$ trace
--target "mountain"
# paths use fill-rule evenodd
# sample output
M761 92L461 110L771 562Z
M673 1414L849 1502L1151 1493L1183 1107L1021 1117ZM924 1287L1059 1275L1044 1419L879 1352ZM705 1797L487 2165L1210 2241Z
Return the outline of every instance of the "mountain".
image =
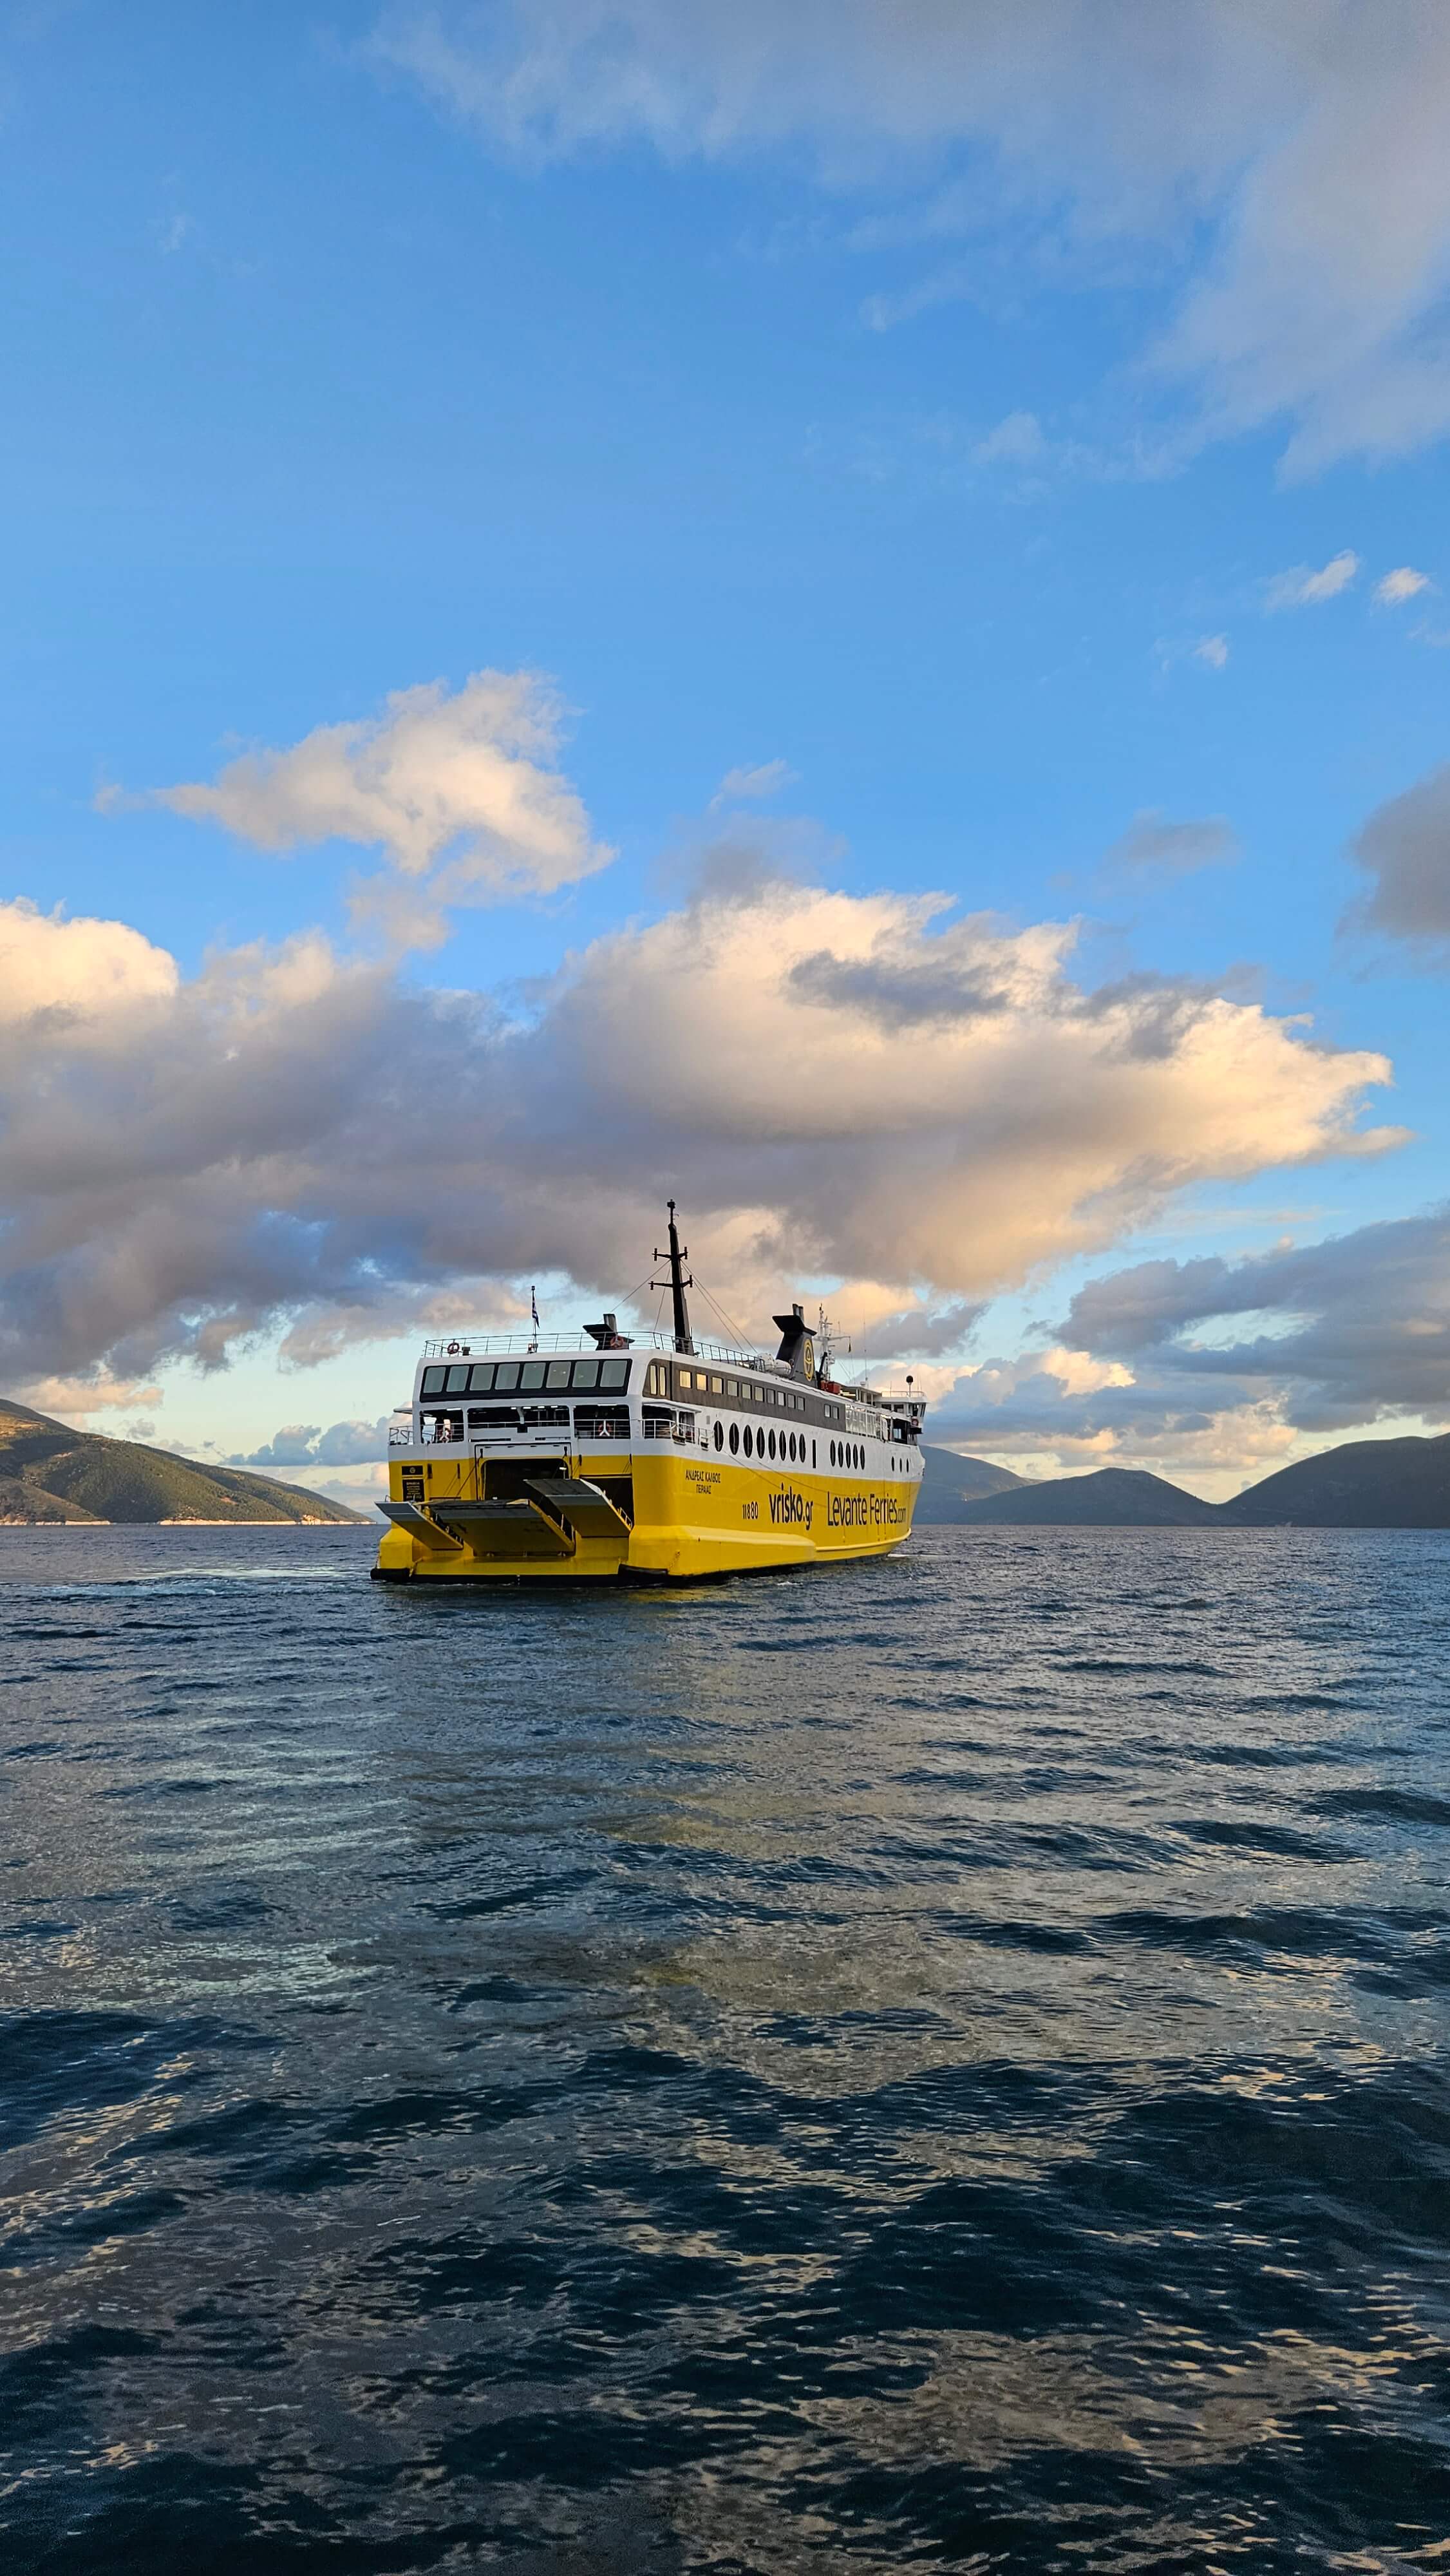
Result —
M83 1432L0 1397L0 1523L353 1523L365 1516L293 1486L258 1474L198 1464L141 1444Z
M1431 1437L1412 1436L1348 1443L1276 1471L1220 1508L1225 1519L1238 1524L1283 1524L1324 1527L1450 1527L1450 1433Z
M1145 1471L1108 1468L1083 1475L1018 1485L1017 1490L994 1493L964 1504L953 1517L964 1524L1036 1526L1204 1526L1221 1522L1222 1510Z
M979 1459L963 1456L943 1448L923 1444L924 1476L914 1511L914 1526L954 1524L965 1518L964 1506L971 1501L1020 1487L1025 1481L1008 1470Z

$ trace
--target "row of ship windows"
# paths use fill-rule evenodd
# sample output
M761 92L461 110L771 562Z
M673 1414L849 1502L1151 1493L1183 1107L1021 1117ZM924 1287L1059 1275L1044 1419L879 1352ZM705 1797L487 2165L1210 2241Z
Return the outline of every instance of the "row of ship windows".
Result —
M697 1401L707 1397L730 1403L753 1404L802 1412L806 1411L806 1398L788 1387L774 1386L763 1387L725 1375L676 1366L674 1383L681 1394L693 1394ZM644 1390L647 1396L670 1396L670 1371L665 1363L651 1363L646 1372ZM841 1408L824 1404L821 1417L827 1420L841 1419Z
M628 1385L629 1361L594 1358L509 1361L429 1366L423 1370L420 1392L423 1399L499 1393L597 1389L602 1392L622 1392Z
M716 1420L712 1437L717 1453L729 1447L731 1454L802 1465L807 1462L807 1435L772 1426L726 1425ZM467 1420L470 1433L495 1428L568 1429L570 1420L568 1407L537 1406L525 1409L469 1410ZM582 1441L629 1437L629 1415L626 1407L579 1408L575 1415L575 1432ZM440 1413L423 1416L422 1439L429 1446L463 1441L464 1415ZM864 1471L868 1462L865 1443L830 1440L829 1461L831 1468ZM644 1436L668 1437L674 1427L667 1416L645 1417ZM693 1416L682 1416L680 1428L693 1438ZM815 1467L817 1443L810 1441L810 1464Z
M802 1465L806 1464L807 1446L806 1436L793 1431L759 1428L731 1423L728 1430L728 1446L732 1454L756 1455ZM867 1452L864 1443L832 1440L829 1444L829 1463L832 1468L864 1470L867 1464ZM726 1426L717 1420L714 1426L714 1447L721 1452L727 1444ZM811 1466L815 1467L817 1443L813 1439L809 1444Z

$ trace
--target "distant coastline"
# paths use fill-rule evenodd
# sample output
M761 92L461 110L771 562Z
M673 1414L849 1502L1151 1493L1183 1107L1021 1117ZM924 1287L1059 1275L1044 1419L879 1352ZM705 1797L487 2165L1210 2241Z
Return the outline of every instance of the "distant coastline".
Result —
M1177 1527L1450 1528L1450 1434L1346 1443L1274 1472L1227 1502L1212 1504L1146 1471L1108 1467L1076 1476L1031 1482L992 1462L931 1445L925 1450L927 1473L916 1511L916 1526Z
M366 1524L367 1516L306 1490L248 1470L209 1466L143 1444L87 1433L7 1399L0 1399L0 1527L88 1527L134 1525L186 1527L330 1527Z

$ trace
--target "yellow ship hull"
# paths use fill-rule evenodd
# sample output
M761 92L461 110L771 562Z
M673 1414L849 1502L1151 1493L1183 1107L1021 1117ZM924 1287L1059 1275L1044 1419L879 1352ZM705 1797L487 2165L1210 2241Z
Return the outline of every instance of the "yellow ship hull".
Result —
M389 1510L398 1513L382 1539L376 1571L381 1579L447 1582L510 1581L691 1581L740 1573L879 1556L899 1545L909 1533L919 1479L907 1472L879 1477L746 1466L716 1456L617 1452L573 1454L551 1487L542 1461L537 1497L526 1489L505 1503L488 1499L488 1469L468 1457L391 1465Z

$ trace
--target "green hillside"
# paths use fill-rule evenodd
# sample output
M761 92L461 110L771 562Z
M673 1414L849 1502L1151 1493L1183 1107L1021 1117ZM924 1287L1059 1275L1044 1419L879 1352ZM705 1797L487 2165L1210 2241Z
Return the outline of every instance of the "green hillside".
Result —
M141 1444L82 1432L6 1399L0 1399L0 1523L352 1523L366 1517L294 1486L254 1473L199 1464Z

